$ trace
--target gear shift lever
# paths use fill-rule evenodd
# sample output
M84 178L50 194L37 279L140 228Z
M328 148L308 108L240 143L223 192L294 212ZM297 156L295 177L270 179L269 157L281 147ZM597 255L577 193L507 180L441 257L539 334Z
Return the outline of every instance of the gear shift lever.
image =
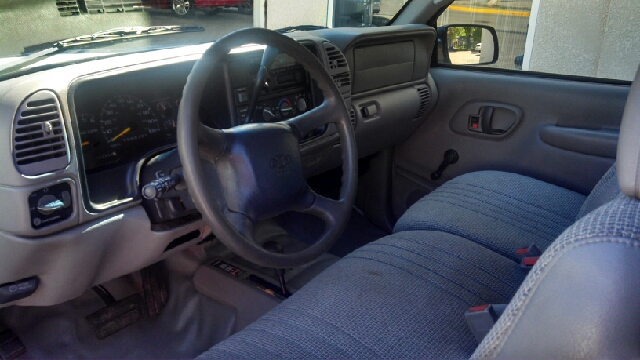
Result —
M288 291L286 287L285 278L284 279L285 269L274 269L277 277L279 281L282 295L287 297L291 295ZM280 254L284 252L282 245L276 241L268 241L263 244L263 248L271 252Z

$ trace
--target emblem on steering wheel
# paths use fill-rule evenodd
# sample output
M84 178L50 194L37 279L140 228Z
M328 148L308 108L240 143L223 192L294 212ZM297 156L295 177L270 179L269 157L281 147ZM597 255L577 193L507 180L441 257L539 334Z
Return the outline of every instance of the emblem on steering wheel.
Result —
M282 169L286 167L287 165L291 163L291 157L292 156L288 155L279 154L270 159L270 167L274 169Z

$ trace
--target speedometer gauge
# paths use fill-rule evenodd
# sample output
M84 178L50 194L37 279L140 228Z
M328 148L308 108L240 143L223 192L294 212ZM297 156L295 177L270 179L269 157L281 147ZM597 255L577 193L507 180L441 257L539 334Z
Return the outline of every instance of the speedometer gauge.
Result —
M127 144L132 144L160 132L159 122L151 108L141 100L127 95L122 95L110 99L105 102L101 112L100 125L100 129L105 141L115 152L119 148Z

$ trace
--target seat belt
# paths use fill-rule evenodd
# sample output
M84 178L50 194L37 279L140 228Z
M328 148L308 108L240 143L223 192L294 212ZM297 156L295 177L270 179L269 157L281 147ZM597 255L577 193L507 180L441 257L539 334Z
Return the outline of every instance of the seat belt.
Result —
M464 315L470 330L472 332L478 343L480 343L498 320L506 308L507 304L483 304L485 305L476 306L469 308ZM523 270L528 271L533 267L543 252L534 244L527 247L519 248L515 252L520 264L520 266Z

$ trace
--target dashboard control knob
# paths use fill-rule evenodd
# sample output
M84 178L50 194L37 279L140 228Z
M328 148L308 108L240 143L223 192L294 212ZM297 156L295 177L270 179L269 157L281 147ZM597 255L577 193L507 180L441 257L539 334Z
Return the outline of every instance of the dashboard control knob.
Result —
M265 107L263 111L263 120L266 121L271 121L275 116L270 108L266 107Z
M306 99L303 97L299 97L296 102L297 110L301 113L307 111L308 107Z
M153 199L160 198L164 194L176 188L181 182L181 176L177 174L172 174L172 175L160 178L156 180L152 181L148 184L143 186L142 190L142 194L144 198L149 199Z
M44 195L38 200L37 209L39 213L46 216L51 214L58 210L63 209L65 206L64 202L60 200L54 195Z
M281 101L280 105L279 106L280 113L281 113L283 117L287 117L287 116L291 115L293 108L291 104L288 100L284 101Z

